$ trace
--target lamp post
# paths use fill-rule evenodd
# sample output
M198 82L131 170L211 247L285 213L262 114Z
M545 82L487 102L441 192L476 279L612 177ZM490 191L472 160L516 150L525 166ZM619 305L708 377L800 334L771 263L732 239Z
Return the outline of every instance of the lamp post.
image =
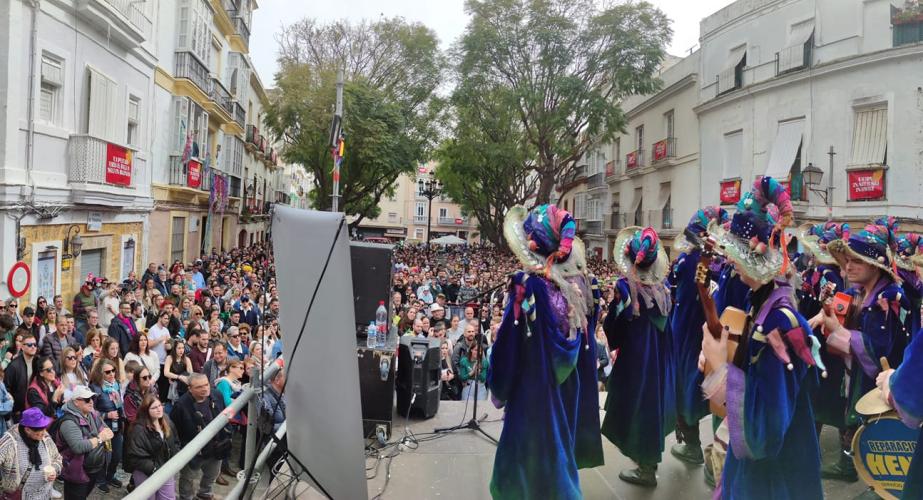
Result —
M833 183L833 166L835 153L833 146L830 146L828 153L829 159L830 174L828 177L828 183L826 188L822 189L817 188L820 184L824 175L823 171L811 163L809 163L802 173L804 177L806 186L810 191L815 193L822 197L827 207L827 222L832 221L832 215L833 193L834 188Z
M440 181L430 174L423 181L423 186L421 190L419 190L419 194L425 197L428 201L427 229L426 242L428 246L431 238L431 219L432 199L442 194L442 186Z

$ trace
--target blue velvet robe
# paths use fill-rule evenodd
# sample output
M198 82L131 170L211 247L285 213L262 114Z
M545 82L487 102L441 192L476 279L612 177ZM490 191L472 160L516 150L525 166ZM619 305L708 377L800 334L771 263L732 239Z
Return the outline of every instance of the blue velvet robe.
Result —
M817 390L812 397L813 406L816 422L840 428L845 426L847 400L845 396L844 378L846 371L845 361L840 357L829 353L826 347L826 338L818 327L813 334L821 342L820 355L828 374L827 378L821 378ZM806 318L811 318L821 311L822 305L819 299L821 289L829 282L835 283L837 292L846 291L839 267L822 264L815 269L805 273L805 281L811 285L811 293L803 295L798 307L801 314Z
M618 355L607 382L608 397L601 432L626 456L639 464L654 465L661 461L665 436L672 432L675 426L674 362L667 316L670 311L660 311L658 306L648 307L640 297L640 315L634 317L629 288L625 279L620 279L616 284L621 302L612 305L604 323L604 329L611 349L619 349Z
M904 270L899 268L898 273L902 280L902 287L908 299L910 309L905 320L905 326L908 332L913 336L923 328L923 324L921 324L921 303L923 303L923 283L916 272Z
M850 343L852 354L852 367L848 395L848 403L846 423L849 427L861 425L860 417L855 411L855 405L861 397L876 387L876 379L881 370L880 357L888 357L890 366L895 367L900 365L906 345L906 337L901 310L907 311L909 303L900 285L883 278L875 286L862 303L855 305L860 308L854 325L847 324L851 334ZM861 292L855 287L846 292L857 297ZM888 309L882 309L878 299L888 300Z
M810 398L817 375L816 370L810 368L788 348L794 369L789 371L767 343L757 340L757 324L751 328L746 357L741 355L742 366L729 365L727 383L727 418L730 435L729 448L722 476L721 498L745 500L806 500L823 498L820 470L820 455ZM797 326L793 329L791 319L776 306L768 315L762 325L763 333L768 334L778 328L781 333L794 330L792 334L804 336L810 331L806 321L790 303L787 308L796 318ZM760 311L754 311L754 319Z
M903 362L890 377L891 398L894 407L905 424L912 428L920 428L923 417L923 386L923 336L919 330L905 352ZM918 500L923 498L923 429L921 429L909 472L905 479L903 493L901 498L905 500Z
M573 396L579 393L579 379L575 376L583 335L568 341L567 310L563 297L554 285L543 278L518 272L509 291L513 298L507 305L496 341L492 347L487 379L495 404L505 407L504 425L496 452L490 490L494 499L522 499L529 498L582 499L575 455L575 439L579 401ZM517 286L524 287L524 300L517 299ZM514 312L519 306L523 308L517 322ZM561 389L564 383L575 384L567 389Z
M694 250L689 254L683 253L678 256L674 265L671 280L674 287L674 304L670 320L676 370L676 381L675 385L677 414L685 423L694 426L704 417L709 414L708 402L702 397L701 385L703 380L703 375L698 369L698 359L701 348L703 334L702 329L705 319L695 282L695 274L700 255L700 250Z
M718 287L713 296L716 304L717 311L720 316L727 306L731 306L746 311L749 307L749 298L750 290L748 286L742 282L731 264L723 264L717 280Z

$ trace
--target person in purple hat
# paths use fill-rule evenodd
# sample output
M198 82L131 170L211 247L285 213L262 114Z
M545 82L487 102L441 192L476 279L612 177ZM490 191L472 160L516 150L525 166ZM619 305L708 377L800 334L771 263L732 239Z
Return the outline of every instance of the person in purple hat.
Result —
M793 209L788 192L779 182L768 176L755 181L753 190L740 199L728 229L712 222L708 232L717 239L716 250L723 253L750 291L748 316L736 349L729 353L728 330L723 328L717 341L707 326L703 325L702 353L712 370L702 383L703 394L714 404L726 406L729 445L715 499L763 499L784 500L823 499L817 438L810 396L817 384L816 362L810 348L816 342L806 319L799 314L794 303L794 289L784 277L788 266L784 228L792 223Z
M21 420L0 437L0 492L26 499L53 499L53 483L62 470L62 458L52 439L46 431L52 420L35 407L23 411Z
M901 320L910 309L910 303L900 284L895 259L897 221L892 218L881 218L850 235L849 240L836 240L827 245L827 249L846 273L847 280L853 287L846 292L852 296L853 312L848 314L845 326L835 317L824 314L822 318L823 327L828 332L827 345L842 345L841 353L851 361L846 397L848 401L846 408L846 431L841 442L842 452L835 462L825 466L822 470L824 478L853 482L858 479L851 455L853 437L861 423L855 408L856 401L875 387L876 378L882 370L879 358L887 357L891 366L899 366L910 336Z

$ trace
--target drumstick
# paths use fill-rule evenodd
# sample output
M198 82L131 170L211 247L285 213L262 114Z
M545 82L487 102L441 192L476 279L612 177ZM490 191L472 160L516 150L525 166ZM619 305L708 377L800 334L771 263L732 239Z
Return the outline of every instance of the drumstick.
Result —
M888 361L886 357L882 356L880 359L880 363L882 367L882 370L885 371L890 370L891 368Z

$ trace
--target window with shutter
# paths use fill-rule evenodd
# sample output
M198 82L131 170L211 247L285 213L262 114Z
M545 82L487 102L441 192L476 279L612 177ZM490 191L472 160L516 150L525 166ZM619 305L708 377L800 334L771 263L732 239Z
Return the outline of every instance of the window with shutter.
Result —
M95 137L111 141L118 142L119 128L117 118L117 102L118 86L115 82L96 70L88 67L89 88L88 95L87 133Z
M185 146L187 136L189 132L189 124L188 120L189 110L189 99L185 97L173 97L174 135L174 139L173 150L175 155L181 155Z
M44 121L49 122L54 122L56 98L56 88L46 82L42 82L41 86L40 101L39 118Z
M128 103L127 122L127 134L126 143L129 145L136 146L140 144L140 138L139 134L140 126L140 98L130 94Z

